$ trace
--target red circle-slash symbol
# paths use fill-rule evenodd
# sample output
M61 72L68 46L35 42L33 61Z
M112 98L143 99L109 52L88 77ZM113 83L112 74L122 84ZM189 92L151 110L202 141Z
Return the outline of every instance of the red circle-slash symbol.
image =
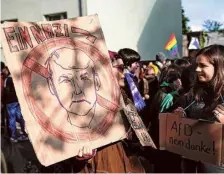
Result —
M47 68L38 63L40 58L48 56L48 51L54 49L58 48L67 47L73 49L75 48L84 51L94 62L99 61L108 74L111 79L113 79L112 70L108 59L100 53L98 49L91 45L89 45L81 41L77 40L73 40L70 38L64 37L48 40L37 46L32 50L30 52L25 59L23 63L22 72L21 70L22 83L25 97L30 111L36 119L42 128L46 131L60 139L67 142L75 142L81 140L85 141L86 140L93 140L97 139L107 131L113 123L114 118L115 118L118 107L119 97L116 83L112 83L111 97L111 101L109 101L104 98L100 96L97 96L97 102L102 106L108 110L103 120L90 131L90 133L82 132L77 132L75 135L74 132L70 132L62 130L61 127L56 126L42 110L43 109L39 108L32 93L31 82L32 73L34 72L38 74L47 79L49 75Z

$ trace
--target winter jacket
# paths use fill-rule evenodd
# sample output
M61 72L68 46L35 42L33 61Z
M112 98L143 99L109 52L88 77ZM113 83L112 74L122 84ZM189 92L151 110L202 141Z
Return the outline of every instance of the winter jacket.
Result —
M186 115L188 118L195 119L202 119L210 121L218 121L214 115L213 112L217 105L222 103L221 97L217 102L212 101L211 92L205 92L201 100L197 101L195 100L192 89L188 93L183 96L179 98L172 108L174 111L177 107L181 107L185 109ZM185 160L187 159L183 160L185 164L183 164L184 168L187 170L191 169L191 174L194 167L194 171L196 172L196 167L198 172L203 173L224 173L224 166L220 167L215 165L204 162L198 162L191 160ZM190 172L188 171L183 171L186 172Z
M193 95L193 91L191 89L189 92L181 97L177 100L172 108L172 110L174 110L178 107L181 107L186 110L185 111L188 118L197 119L203 119L211 121L219 121L217 120L216 120L214 115L213 112L217 105L222 103L221 98L218 101L214 102L211 100L211 96L207 94L204 94L203 99L198 101L196 101Z
M11 76L9 76L5 79L4 84L4 89L3 91L4 95L3 93L4 99L3 98L4 104L8 104L16 102L18 102L18 100L15 89L13 81Z

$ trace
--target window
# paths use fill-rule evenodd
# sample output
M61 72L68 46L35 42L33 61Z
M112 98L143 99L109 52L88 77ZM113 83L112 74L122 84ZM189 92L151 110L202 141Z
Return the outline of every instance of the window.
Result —
M1 24L7 21L8 22L18 22L18 19L9 19L7 20L1 20Z
M44 15L46 21L52 21L56 20L67 19L67 13L65 12L61 13L52 14Z

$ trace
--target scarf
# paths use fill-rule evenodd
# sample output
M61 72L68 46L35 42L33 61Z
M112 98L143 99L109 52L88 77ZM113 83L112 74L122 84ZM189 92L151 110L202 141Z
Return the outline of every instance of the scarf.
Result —
M134 103L138 111L141 111L146 105L142 97L135 84L133 80L134 76L132 73L128 72L126 74L125 72L125 77L127 81L129 88L131 92Z
M121 89L121 93L124 100L124 105L123 112L127 118L134 132L130 131L127 138L128 140L135 141L135 135L138 138L142 146L150 146L156 149L155 143L153 141L144 124L142 120L137 112L137 111L133 103L126 93L123 89Z

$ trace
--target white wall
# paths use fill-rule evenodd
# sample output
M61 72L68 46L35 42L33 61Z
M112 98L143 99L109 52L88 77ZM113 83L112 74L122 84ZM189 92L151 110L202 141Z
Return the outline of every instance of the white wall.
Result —
M69 18L73 18L79 16L79 1L77 0L1 0L1 20L14 19L18 19L18 21L31 21L35 22L44 20L43 15L50 14L54 13L67 12L67 17Z
M111 50L117 51L121 48L128 47L137 50L141 55L144 60L154 60L155 54L160 51L162 51L167 54L169 54L163 49L173 31L177 38L179 49L180 54L182 54L182 44L181 1L179 0L93 0L87 0L87 13L92 14L97 13L99 16L101 25L103 30L107 45L108 49Z

